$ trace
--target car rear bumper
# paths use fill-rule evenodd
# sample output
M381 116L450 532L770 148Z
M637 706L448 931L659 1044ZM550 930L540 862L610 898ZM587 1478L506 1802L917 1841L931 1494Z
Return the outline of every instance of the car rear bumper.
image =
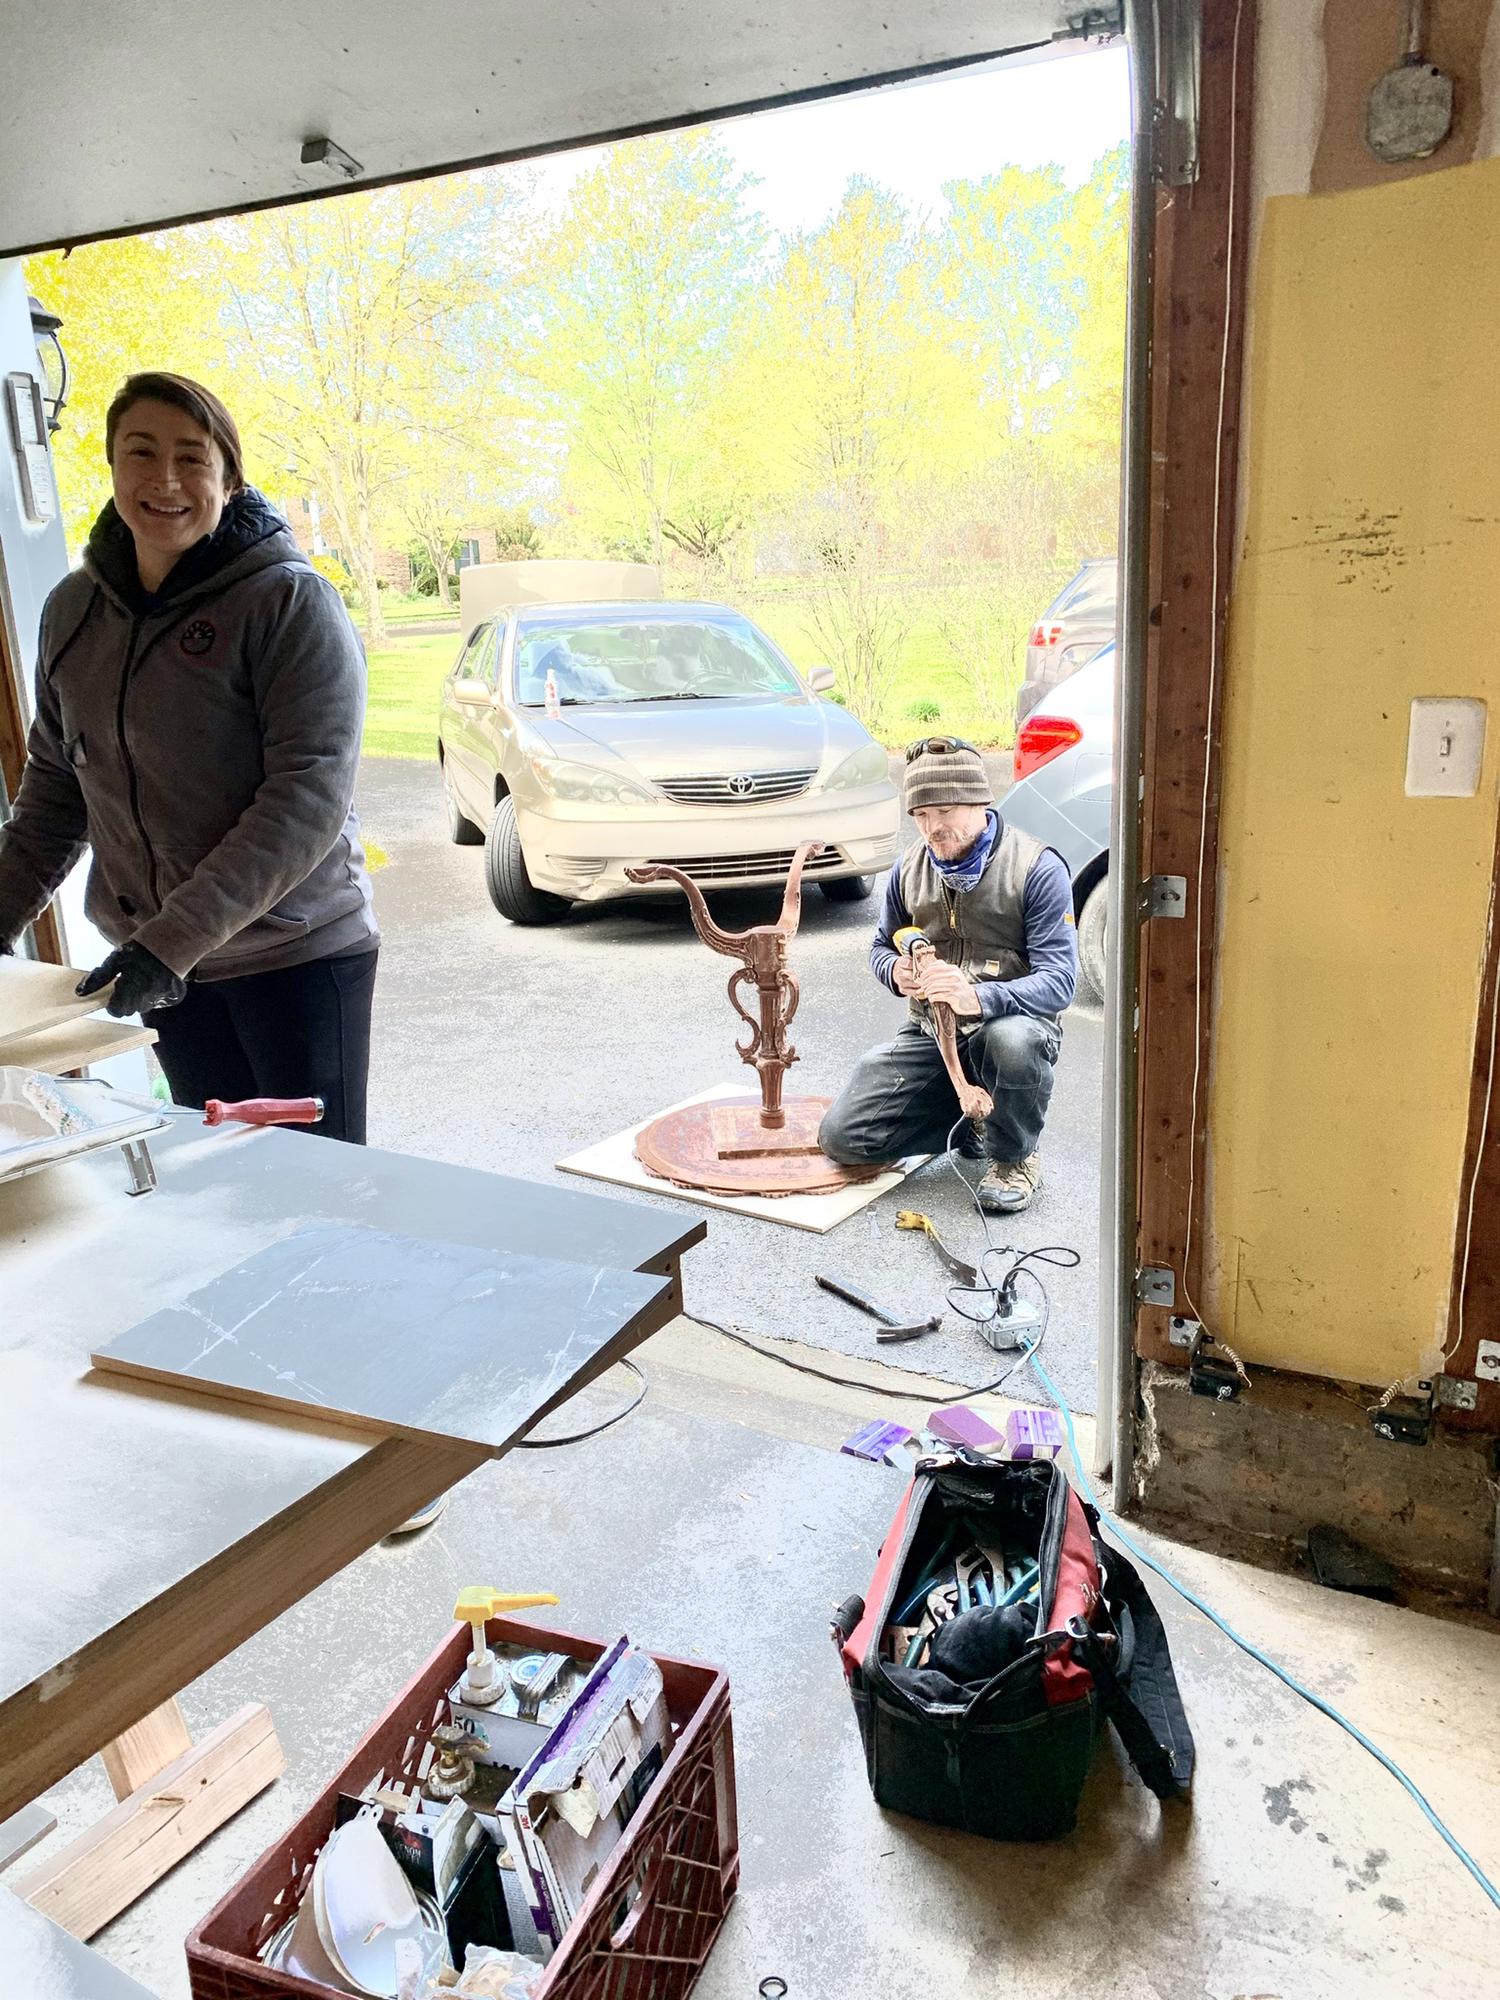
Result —
M883 784L847 800L814 795L783 803L700 812L664 812L658 817L563 818L517 808L517 826L529 876L535 887L582 902L673 891L673 884L638 885L627 878L626 869L659 863L677 866L704 889L776 885L784 881L797 845L808 839L820 843L804 868L804 880L813 881L879 874L893 864L899 851L899 809L892 787Z

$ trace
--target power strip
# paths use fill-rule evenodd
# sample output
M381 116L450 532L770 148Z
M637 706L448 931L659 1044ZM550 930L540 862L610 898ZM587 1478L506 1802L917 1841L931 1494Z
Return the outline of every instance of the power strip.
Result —
M987 1343L996 1351L1004 1352L1019 1349L1040 1334L1044 1321L1042 1311L1036 1304L1018 1297L1002 1298L995 1317L980 1326L980 1330Z

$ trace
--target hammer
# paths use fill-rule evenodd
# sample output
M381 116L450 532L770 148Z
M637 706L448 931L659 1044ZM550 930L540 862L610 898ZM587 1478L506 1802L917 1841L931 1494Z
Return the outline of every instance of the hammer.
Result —
M879 1323L876 1334L877 1343L886 1344L915 1339L941 1326L941 1315L935 1314L920 1322L902 1323L896 1314L855 1288L818 1273L814 1279L818 1286L868 1314Z

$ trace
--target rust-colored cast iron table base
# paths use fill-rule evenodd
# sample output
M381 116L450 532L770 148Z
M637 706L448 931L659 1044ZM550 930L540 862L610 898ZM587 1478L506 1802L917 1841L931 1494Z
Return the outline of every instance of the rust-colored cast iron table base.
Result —
M796 1098L784 1102L785 1124L771 1131L764 1127L758 1103L740 1097L690 1105L664 1115L638 1133L634 1151L648 1171L677 1185L720 1194L766 1196L832 1193L866 1181L887 1170L883 1164L847 1168L827 1158L817 1147L817 1130L830 1101L825 1098Z

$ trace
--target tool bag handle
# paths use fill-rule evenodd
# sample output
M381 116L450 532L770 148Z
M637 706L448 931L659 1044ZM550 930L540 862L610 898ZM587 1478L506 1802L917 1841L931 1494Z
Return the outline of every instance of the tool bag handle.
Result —
M1111 1546L1104 1549L1104 1604L1117 1629L1127 1622L1134 1628L1134 1653L1124 1676L1117 1671L1112 1648L1101 1643L1099 1635L1080 1619L1070 1625L1076 1651L1093 1674L1106 1711L1140 1777L1161 1801L1182 1797L1190 1791L1195 1763L1195 1746L1178 1687L1165 1630L1138 1571L1123 1553ZM1091 1527L1098 1519L1090 1508Z

